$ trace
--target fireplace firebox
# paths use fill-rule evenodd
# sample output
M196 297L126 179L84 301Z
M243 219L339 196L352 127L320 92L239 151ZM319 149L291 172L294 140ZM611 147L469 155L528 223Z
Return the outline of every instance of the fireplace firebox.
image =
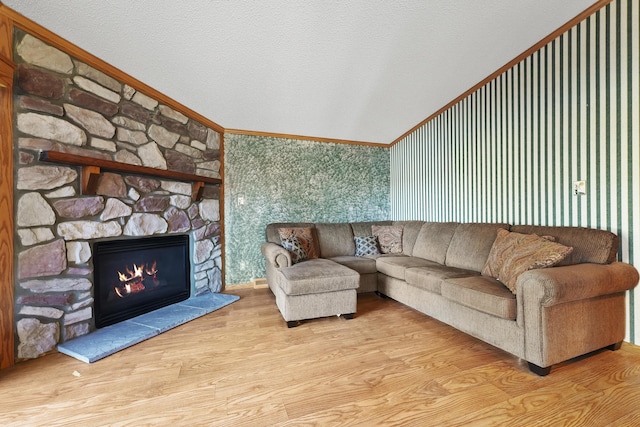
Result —
M95 324L96 328L105 327L189 298L191 286L190 274L189 235L171 235L164 236L94 242L94 294Z

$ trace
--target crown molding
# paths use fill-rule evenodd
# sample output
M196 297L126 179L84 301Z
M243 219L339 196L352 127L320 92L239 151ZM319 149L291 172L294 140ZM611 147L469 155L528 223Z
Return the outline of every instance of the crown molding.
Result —
M330 143L369 146L384 148L389 148L388 144L370 142L349 140L320 137L296 135L292 134L274 133L268 132L232 129L225 129L225 133L233 134L276 138L289 139L304 140Z

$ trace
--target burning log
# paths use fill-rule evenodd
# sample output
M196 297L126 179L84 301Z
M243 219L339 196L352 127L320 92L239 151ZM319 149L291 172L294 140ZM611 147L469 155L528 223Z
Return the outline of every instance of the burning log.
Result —
M127 266L125 269L125 273L118 271L118 276L120 283L114 286L115 293L121 298L144 291L149 283L155 286L158 284L156 277L158 270L157 271L156 261L150 264L142 264L139 266L133 263L133 268L131 269Z

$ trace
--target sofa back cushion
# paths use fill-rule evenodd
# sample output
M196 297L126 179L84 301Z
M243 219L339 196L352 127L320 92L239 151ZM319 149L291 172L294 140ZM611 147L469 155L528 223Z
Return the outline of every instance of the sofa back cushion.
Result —
M403 250L403 254L410 256L412 255L416 240L420 231L422 227L425 223L424 221L394 221L392 225L399 225L403 226L402 245Z
M448 248L455 231L460 224L456 222L425 222L422 226L414 244L412 255L421 258L439 263L444 265Z
M563 260L557 264L559 266L586 263L608 264L616 260L619 240L617 235L609 231L579 227L567 227L518 225L510 227L510 231L527 234L534 233L541 236L550 236L554 237L556 242L566 246L573 247L573 251Z
M497 230L502 229L509 230L509 224L499 223L463 223L457 227L449 245L446 257L446 265L453 267L481 272L489 255L492 246L497 236Z
M372 226L377 225L392 225L392 221L373 221L371 222L359 222L351 223L352 230L354 236L361 236L365 237L368 236L372 236Z
M355 255L355 249L354 235L352 229L351 224L347 223L317 223L316 228L321 258L328 258L347 255Z

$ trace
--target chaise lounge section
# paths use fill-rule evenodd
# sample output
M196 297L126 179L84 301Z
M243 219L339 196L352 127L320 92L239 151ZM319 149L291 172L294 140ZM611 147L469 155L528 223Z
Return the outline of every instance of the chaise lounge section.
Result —
M349 319L356 311L356 293L374 291L400 302L527 361L531 370L540 375L548 375L553 365L602 348L618 349L625 335L625 292L638 284L638 272L632 265L617 261L618 237L608 231L576 227L555 227L485 223L402 221L383 221L360 223L291 223L269 224L266 231L267 242L261 246L266 262L267 281L276 298L276 303L288 325L295 326L302 320L344 314ZM284 248L297 230L305 230L294 242L304 242L302 253L311 252L310 259L296 259L295 251ZM374 236L378 243L378 254L363 254L361 244Z

